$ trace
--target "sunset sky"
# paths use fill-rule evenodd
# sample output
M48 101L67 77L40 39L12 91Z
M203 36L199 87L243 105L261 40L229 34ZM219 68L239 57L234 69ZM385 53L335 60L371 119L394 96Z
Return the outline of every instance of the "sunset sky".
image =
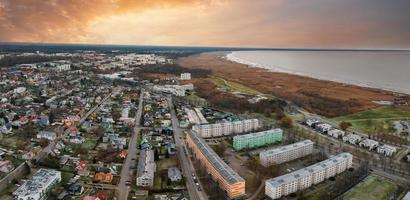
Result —
M263 47L324 48L410 48L410 0L207 0L69 0L0 0L0 42L76 43L111 44L201 46Z

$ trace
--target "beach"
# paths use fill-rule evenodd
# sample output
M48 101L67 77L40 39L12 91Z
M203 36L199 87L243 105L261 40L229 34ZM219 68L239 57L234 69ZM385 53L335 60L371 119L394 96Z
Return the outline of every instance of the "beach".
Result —
M187 68L198 68L211 70L213 75L224 79L242 84L266 94L272 94L276 96L292 102L302 107L311 112L330 117L334 117L366 110L381 106L373 101L394 101L395 98L403 95L397 93L385 90L377 89L325 80L304 76L281 72L277 72L263 68L258 68L232 61L227 60L226 55L230 52L212 52L208 53L196 54L191 56L179 58L176 63Z

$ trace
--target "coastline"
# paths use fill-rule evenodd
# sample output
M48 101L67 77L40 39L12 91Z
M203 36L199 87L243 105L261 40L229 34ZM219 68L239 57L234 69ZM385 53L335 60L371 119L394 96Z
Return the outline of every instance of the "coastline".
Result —
M393 101L400 96L409 96L404 94L373 88L366 87L326 80L322 80L315 78L300 75L281 72L274 72L267 69L254 67L232 61L226 60L225 55L230 52L211 52L207 53L203 53L177 59L177 64L187 68L198 68L211 70L212 75L220 77L230 81L237 82L247 86L265 94L270 94L293 102L311 112L330 117L340 116L342 114L349 114L374 108L379 107L374 101ZM328 105L329 110L323 110L318 104Z
M320 80L327 81L335 82L363 87L365 88L369 88L383 90L397 93L401 93L406 95L410 95L410 91L403 89L397 89L397 87L384 85L379 84L373 81L366 82L353 79L349 79L345 77L338 77L334 75L330 76L326 75L322 75L306 72L288 69L287 68L276 65L259 64L249 60L237 56L235 51L230 51L232 52L227 52L224 58L229 61L238 63L246 65L250 67L265 69L271 72L275 72L284 73L301 76L307 77Z

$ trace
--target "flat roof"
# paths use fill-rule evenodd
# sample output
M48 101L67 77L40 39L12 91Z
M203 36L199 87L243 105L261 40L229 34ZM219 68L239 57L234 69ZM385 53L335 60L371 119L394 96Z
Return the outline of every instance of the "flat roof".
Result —
M268 156L274 154L276 154L289 151L293 149L294 149L309 145L313 145L313 142L310 140L305 140L291 144L279 147L273 148L260 152L260 155L263 156Z
M249 139L260 136L271 134L280 134L278 133L282 134L283 133L282 129L278 128L274 129L258 132L252 133L251 133L243 135L234 136L234 139Z
M14 196L27 196L39 193L55 179L57 175L61 173L60 171L49 169L45 169L41 168L41 169L37 171L33 177L29 180L28 180L15 191L13 193Z
M266 184L269 184L274 187L280 186L280 185L292 182L301 178L309 176L311 174L319 172L325 169L326 167L335 165L349 159L352 159L352 155L349 153L344 152L332 157L328 159L315 164L284 175L270 179L266 181Z
M204 155L211 164L219 173L229 184L234 184L238 182L244 182L245 180L241 177L219 157L207 143L197 134L193 132L188 133L193 142L197 145L197 147Z

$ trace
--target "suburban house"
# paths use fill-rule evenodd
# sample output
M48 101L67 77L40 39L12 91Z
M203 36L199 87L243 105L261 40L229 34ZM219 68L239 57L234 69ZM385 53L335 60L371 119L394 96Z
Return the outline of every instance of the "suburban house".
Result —
M7 173L11 172L14 168L13 163L12 165L11 161L7 160L0 160L0 172Z
M96 170L95 177L95 181L105 183L111 183L113 179L113 175L109 169L104 167L98 167Z
M181 173L179 169L175 167L172 167L168 169L168 178L173 182L178 182L182 180L182 178Z

